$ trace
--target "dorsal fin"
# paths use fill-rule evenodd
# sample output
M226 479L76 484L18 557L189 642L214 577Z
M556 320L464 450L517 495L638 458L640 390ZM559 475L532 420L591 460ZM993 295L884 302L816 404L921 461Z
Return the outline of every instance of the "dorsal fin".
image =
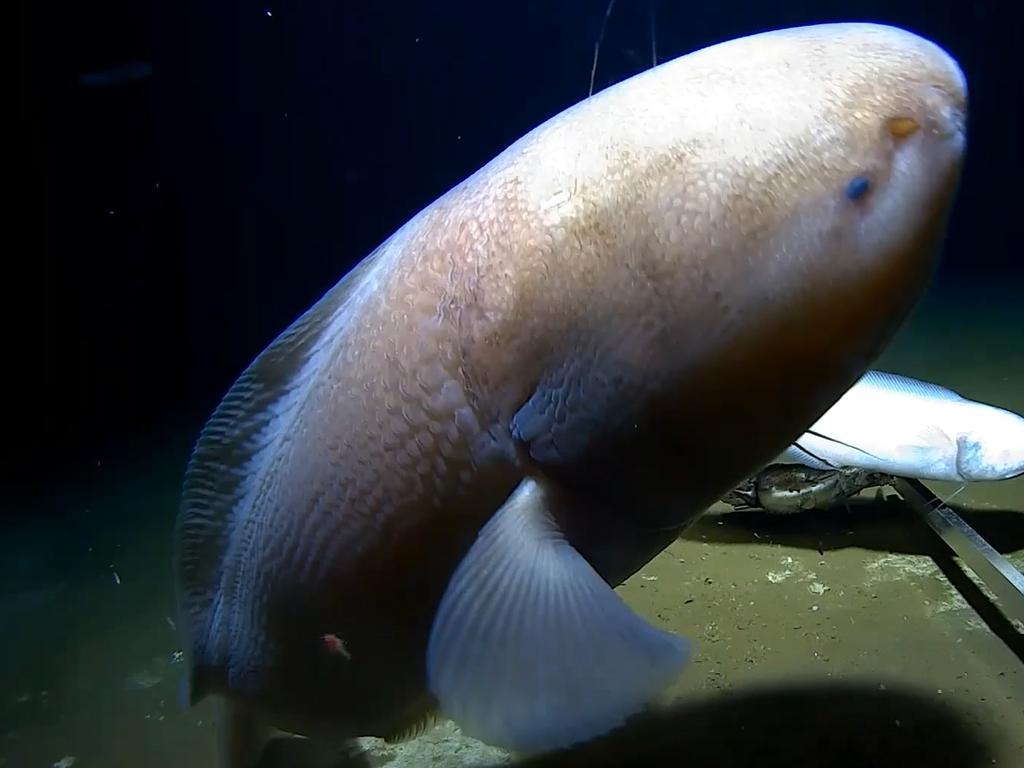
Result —
M201 658L208 631L210 612L220 586L221 566L239 510L237 505L250 488L251 461L277 440L283 430L272 427L293 412L286 398L317 373L315 368L307 365L319 348L344 327L344 311L359 294L392 239L376 248L261 352L233 384L201 431L185 472L181 504L177 520L175 564L179 620L193 667ZM200 680L193 680L189 698L193 704L204 696Z
M861 379L858 385L864 385L888 391L906 394L921 398L956 401L964 399L959 393L936 384L908 377L877 370L870 370Z

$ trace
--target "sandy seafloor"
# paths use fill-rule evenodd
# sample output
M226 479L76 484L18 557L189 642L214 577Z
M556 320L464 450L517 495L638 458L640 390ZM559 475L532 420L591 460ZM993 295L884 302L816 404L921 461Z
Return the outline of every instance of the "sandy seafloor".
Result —
M587 748L530 764L730 766L1024 766L1024 634L992 608L971 578L911 510L894 497L887 502L787 518L712 511L620 589L626 600L651 621L695 640L695 660L674 690L673 706ZM169 536L189 433L155 446L134 474L109 476L98 466L96 485L84 490L62 488L57 478L48 505L58 505L59 516L37 514L31 502L0 531L0 768L41 768L55 764L80 768L214 766L214 740L208 703L184 713L176 705L179 641L172 627ZM876 367L922 377L957 389L966 395L1024 412L1024 313L1011 293L968 286L931 294ZM502 764L511 758L462 736L447 723L414 741L397 746L362 739L360 749L315 755L319 765L461 766ZM956 497L955 507L1019 568L1024 568L1024 478L970 488ZM310 756L300 742L279 749L276 765ZM953 489L930 483L939 494Z

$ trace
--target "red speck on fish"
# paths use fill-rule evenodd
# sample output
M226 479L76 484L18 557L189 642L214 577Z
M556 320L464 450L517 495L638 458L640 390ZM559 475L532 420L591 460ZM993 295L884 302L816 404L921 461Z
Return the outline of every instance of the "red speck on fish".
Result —
M325 649L332 653L338 654L342 656L347 660L351 660L351 655L348 650L343 639L332 633L321 635L321 641Z

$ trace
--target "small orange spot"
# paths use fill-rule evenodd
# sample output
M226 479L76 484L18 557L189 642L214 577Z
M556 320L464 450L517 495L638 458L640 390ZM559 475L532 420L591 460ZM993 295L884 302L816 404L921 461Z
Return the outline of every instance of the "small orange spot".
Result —
M900 139L908 137L918 130L920 126L913 118L903 117L889 119L888 128L891 134L896 138Z
M344 640L332 633L321 635L321 641L325 649L329 652L343 656L347 660L351 660L351 655L347 648Z

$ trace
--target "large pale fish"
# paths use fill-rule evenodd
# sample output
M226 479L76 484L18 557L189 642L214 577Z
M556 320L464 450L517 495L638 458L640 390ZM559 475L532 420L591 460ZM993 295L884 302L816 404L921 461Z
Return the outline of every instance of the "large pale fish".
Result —
M817 469L848 467L898 476L963 483L1004 480L1024 474L1024 417L1011 411L969 399L943 386L876 370L868 372L780 456L780 461L804 464Z
M268 347L235 382L202 432L189 465L176 533L178 594L189 664L191 702L213 694L225 703L225 762L251 763L268 725L315 737L402 734L440 713L485 741L524 753L565 747L613 729L676 681L689 656L687 641L647 624L612 589L650 559L717 498L792 442L864 373L904 319L930 278L958 180L965 144L966 85L958 65L938 46L903 30L868 24L837 24L771 32L717 45L664 64L603 91L546 121L403 225Z

